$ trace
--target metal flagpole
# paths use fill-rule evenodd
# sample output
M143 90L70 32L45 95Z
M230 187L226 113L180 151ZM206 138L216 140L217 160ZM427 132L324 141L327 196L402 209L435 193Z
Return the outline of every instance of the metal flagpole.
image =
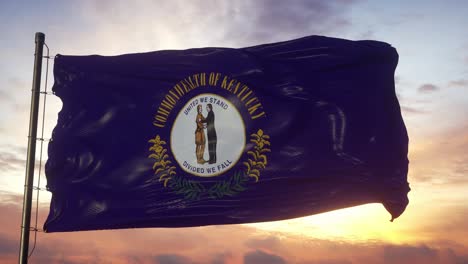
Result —
M42 68L43 48L46 34L38 32L35 35L35 54L33 74L32 92L31 99L30 117L27 156L26 165L26 170L24 191L22 220L21 231L19 263L23 264L28 262L29 240L31 215L33 183L34 175L36 143L38 120L38 116L40 93L41 72Z

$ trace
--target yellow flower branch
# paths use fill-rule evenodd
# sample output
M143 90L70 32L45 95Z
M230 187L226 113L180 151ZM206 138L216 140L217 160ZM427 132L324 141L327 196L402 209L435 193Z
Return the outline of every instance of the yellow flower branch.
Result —
M257 133L251 134L250 142L254 143L255 145L253 150L246 152L249 156L248 162L243 162L246 168L246 174L250 177L255 178L255 182L258 182L260 175L261 170L265 169L267 165L268 161L267 157L265 153L271 152L270 145L270 140L269 142L270 137L264 133L262 129L258 129Z
M156 160L153 166L154 174L158 177L160 182L164 180L164 187L166 187L168 182L172 177L172 176L176 174L175 169L177 168L174 166L170 166L172 162L168 159L169 157L167 153L167 149L163 146L167 144L163 139L162 141L158 134L154 139L149 140L150 143L154 144L148 149L153 152L148 157Z

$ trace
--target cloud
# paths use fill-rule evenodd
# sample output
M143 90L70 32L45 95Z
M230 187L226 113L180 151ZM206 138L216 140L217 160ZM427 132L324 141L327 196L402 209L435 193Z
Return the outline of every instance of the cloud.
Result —
M244 255L244 264L284 264L288 263L281 257L273 254L270 254L260 250L256 250L256 251L249 252Z
M270 1L265 0L261 1L242 1L241 4L231 6L232 9L239 8L238 16L234 23L229 25L229 31L226 32L225 39L234 36L238 38L243 39L247 42L258 42L278 40L307 33L322 34L345 28L351 24L350 20L345 16L345 11L352 6L353 1L336 1L334 4L329 1L312 1L306 0L292 1L284 1L278 0ZM239 31L239 28L249 29L244 31ZM248 18L250 19L241 19L241 17ZM235 35L234 32L240 32Z
M468 172L468 152L465 151L468 149L468 126L464 125L468 119L460 120L460 126L449 130L444 131L426 138L419 143L413 145L410 153L411 167L410 165L412 179L418 182L429 182L432 184L445 185L445 187L458 186L461 184L468 184L468 179L466 176Z
M300 0L292 1L270 0L251 1L247 0L231 1L184 1L180 0L153 2L135 2L129 5L124 0L117 1L101 1L83 2L77 9L75 16L80 16L88 27L83 27L74 45L70 45L68 38L63 39L63 43L59 44L63 53L68 52L117 54L115 53L145 51L159 49L172 49L208 46L230 46L237 47L277 41L313 34L336 34L347 31L351 24L350 12L356 1L342 0L337 1L313 0ZM72 46L79 46L79 51ZM143 40L136 43L135 39Z
M410 264L417 263L430 263L435 261L438 257L438 252L435 250L424 245L420 246L397 246L392 245L383 247L383 253L384 263L395 263L404 264L406 263Z
M10 103L12 98L11 95L2 89L0 89L0 103L4 104L6 103Z
M417 109L417 108L412 107L408 106L403 106L402 104L401 109L401 111L405 114L413 115L416 114L422 114L426 113L425 111Z
M415 264L434 264L438 263L457 264L466 262L468 256L466 256L468 241L464 244L457 243L454 235L451 240L440 241L436 240L428 240L422 244L414 243L403 245L397 245L379 241L358 242L339 240L322 240L303 235L297 236L287 233L262 231L243 225L229 225L197 228L172 229L168 228L134 229L102 231L38 234L38 246L31 260L35 263L103 263L170 264L205 263L216 264L255 263L284 264L288 263L307 264L335 264L368 263L382 264L395 263L405 263L405 258L413 260ZM21 203L6 203L7 200L15 201L20 199L19 195L0 193L0 197L10 197L0 200L0 211L2 215L0 222L2 229L0 233L0 263L15 263L17 258L19 229L21 214ZM466 232L459 230L468 230L465 218L468 209L454 208L443 217L437 217L442 221L433 226L420 223L421 229L410 231L414 234L421 234L425 237L445 238L447 233L454 234L458 233L460 237L467 236ZM42 222L48 209L42 207L40 217Z
M16 207L20 207L22 205L23 197L24 196L19 195L19 194L7 192L0 190L0 209L2 205L3 206L11 205Z
M0 168L5 171L18 170L22 166L24 167L26 163L25 159L17 156L11 153L0 153Z
M425 84L421 86L418 89L419 92L422 93L429 93L439 90L439 87L433 84Z
M352 262L347 260L335 260L331 259L333 260L320 260L311 262L303 263L306 264L352 264Z
M426 221L422 221L414 227L412 229L414 233L418 233L423 237L429 237L440 238L441 240L438 245L439 248L449 248L458 252L466 254L468 253L468 223L465 218L468 214L468 208L465 204L465 200L461 198L461 200L450 205L444 205L442 209L443 201L437 203L441 205L439 210L433 210L424 214L427 219ZM426 244L430 244L428 241Z
M21 98L21 94L25 94L28 90L30 93L30 86L28 87L26 81L15 77L11 77L6 80L5 84L0 87L0 102L3 104L7 103L9 104L13 104L17 101L23 99L26 101L26 98Z
M395 85L399 85L397 84L401 83L401 79L402 79L400 75L395 75L394 79L395 83Z
M213 264L225 264L226 262L227 261L233 257L233 254L230 252L225 252L223 253L215 254L212 259L210 263Z
M363 33L362 33L359 35L358 36L359 39L366 39L371 40L376 38L375 33L373 30L368 30ZM395 82L397 83L397 78L395 78Z
M457 174L461 175L462 177L466 177L468 174L468 155L464 155L454 161L454 172Z
M18 243L5 235L1 233L0 234L0 255L8 254L6 255L8 255L18 251Z
M409 264L418 263L437 264L441 263L450 264L460 264L467 263L468 259L468 255L460 255L456 253L450 248L433 248L423 244L418 246L410 245L388 245L383 248L383 258L384 264Z
M0 86L0 108L2 111L0 115L5 115L5 117L14 114L16 118L21 117L22 118L27 116L29 108L31 92L31 86L25 79L21 79L16 77L7 78L6 82Z
M467 264L468 262L468 255L458 255L451 249L446 249L445 254L446 254L445 258L444 258L447 263L462 264Z
M449 87L468 87L468 80L466 79L460 79L458 80L450 81L449 83Z
M278 237L274 236L267 236L269 237L259 238L253 238L249 240L247 240L245 244L249 247L252 248L258 248L263 249L272 250L280 248L281 244L280 240Z
M163 254L155 257L156 263L159 264L187 264L194 263L187 258L183 256L176 254Z
M0 170L3 172L8 172L19 171L24 172L26 165L26 154L27 150L25 147L21 147L10 145L2 145L0 148ZM35 169L38 170L40 163L39 159L36 159L35 164ZM44 168L46 160L43 156L42 165L42 172L44 172ZM39 153L39 143L36 148L36 153ZM43 155L46 151L46 145L44 145L43 150Z

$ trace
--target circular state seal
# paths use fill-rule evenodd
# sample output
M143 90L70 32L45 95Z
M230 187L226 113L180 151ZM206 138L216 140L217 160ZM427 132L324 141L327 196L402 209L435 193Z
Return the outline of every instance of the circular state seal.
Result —
M186 104L179 112L173 124L170 137L170 147L176 161L181 169L195 176L204 177L214 177L225 173L237 163L243 153L246 139L245 132L245 127L243 119L236 107L228 99L216 94L207 93L205 94L200 94L190 99Z
M178 82L162 97L152 123L157 131L155 136L148 140L150 144L148 158L153 160L153 175L146 180L150 184L163 184L164 188L170 189L173 194L183 196L185 200L220 199L227 196L231 197L247 190L250 183L258 183L262 173L268 165L269 154L271 150L270 136L256 122L267 117L261 101L249 87L241 82L227 75L212 72L194 74ZM203 88L204 92L192 92ZM217 93L216 89L223 89L222 93ZM231 95L226 98L219 94Z

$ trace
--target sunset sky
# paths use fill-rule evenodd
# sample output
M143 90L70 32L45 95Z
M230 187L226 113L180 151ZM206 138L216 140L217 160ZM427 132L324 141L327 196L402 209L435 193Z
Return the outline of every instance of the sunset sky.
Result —
M168 264L207 263L285 264L414 263L468 263L468 125L468 1L443 1L287 0L234 0L204 1L200 0L136 1L113 0L85 1L0 1L0 181L0 263L16 263L19 244L33 61L35 32L44 32L51 56L56 54L81 55L95 54L106 55L211 46L240 47L285 40L310 35L321 35L355 40L368 39L388 42L397 49L400 57L395 76L397 92L410 140L409 152L410 166L408 180L412 189L409 195L410 204L403 215L391 223L390 216L381 204L370 204L292 220L257 224L175 229L147 229L68 233L38 234L38 244L30 263L147 263ZM61 106L61 101L50 95L47 100L45 138L49 138ZM41 229L48 210L50 194L44 191L40 196L39 225ZM51 59L48 90L53 84ZM40 187L45 187L46 181L42 171ZM43 153L46 160L47 143Z

